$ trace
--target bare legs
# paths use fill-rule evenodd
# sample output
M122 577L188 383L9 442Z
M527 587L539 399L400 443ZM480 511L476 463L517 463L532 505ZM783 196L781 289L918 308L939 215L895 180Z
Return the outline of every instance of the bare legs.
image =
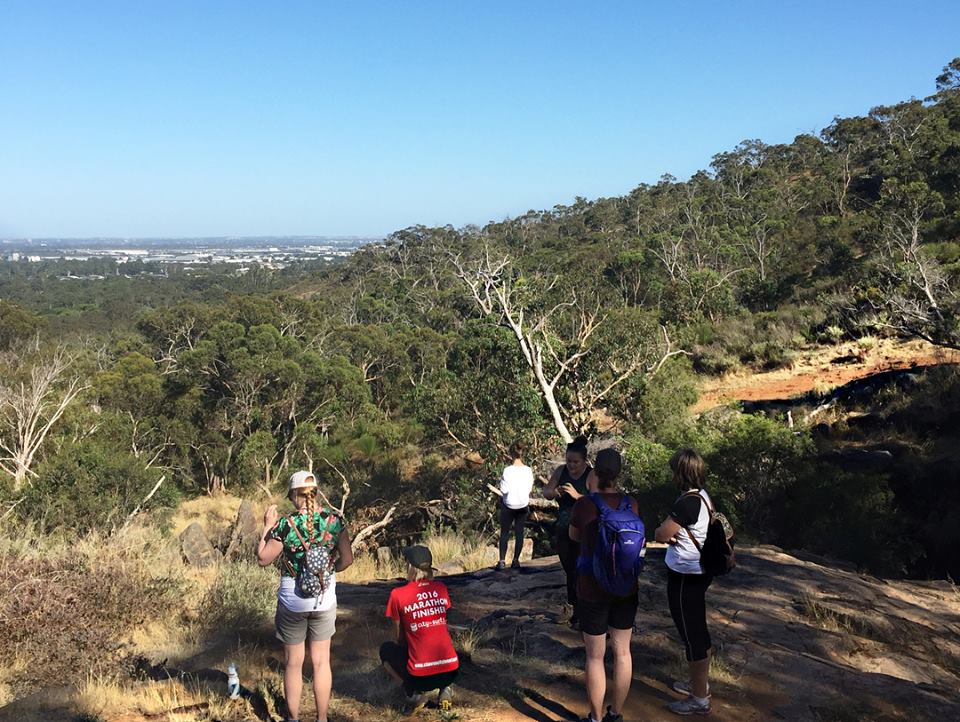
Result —
M614 713L622 713L631 685L633 672L630 645L632 629L623 630L610 628L609 633L614 660L613 677L613 686L611 698L611 708Z
M317 713L317 719L321 722L326 722L332 684L332 674L330 662L331 639L321 641L313 640L308 642L313 670L313 689Z
M688 662L693 695L700 698L706 698L709 694L709 685L708 680L710 661L712 654L712 648L708 648L707 652L708 656L702 660Z
M300 704L303 682L302 671L305 654L305 643L294 645L284 645L285 658L284 681L284 693L286 700L289 719L299 719Z
M284 693L286 700L289 719L299 719L303 682L303 665L305 658L305 649L308 644L313 671L313 689L317 712L317 718L322 722L326 720L332 684L332 674L330 664L330 655L331 639L322 641L310 640L307 644L285 645Z
M606 674L604 666L604 658L606 647L606 635L591 635L583 633L586 655L586 666L585 670L587 693L592 719L601 720L605 714L603 706L606 690ZM621 713L627 697L632 680L632 661L630 647L632 629L623 630L610 628L609 633L614 662L610 708L615 713Z
M587 695L592 718L600 721L604 715L603 705L606 689L606 674L604 666L604 658L606 643L606 635L591 635L584 633L583 636L586 654L585 672Z

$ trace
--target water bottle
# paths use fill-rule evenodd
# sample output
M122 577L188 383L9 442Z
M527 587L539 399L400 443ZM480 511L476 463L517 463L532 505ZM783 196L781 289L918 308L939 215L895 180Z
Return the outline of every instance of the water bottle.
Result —
M240 696L240 682L236 664L230 664L228 670L227 691L231 699L238 699Z

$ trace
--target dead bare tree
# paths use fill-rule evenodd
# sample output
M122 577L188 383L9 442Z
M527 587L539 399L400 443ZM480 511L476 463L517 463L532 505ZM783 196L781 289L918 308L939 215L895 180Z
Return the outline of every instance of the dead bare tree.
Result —
M361 548L365 540L388 526L392 520L397 508L395 503L387 511L381 519L355 532L351 542L351 548L355 553ZM337 511L340 515L344 517L351 490L349 482L345 474L327 459L321 459L340 477L342 486L342 494L339 506L333 504L327 496L318 487L317 492L328 507Z
M870 304L874 313L868 323L906 335L914 336L948 348L960 348L955 322L960 296L950 276L923 244L922 231L925 220L934 212L942 207L942 199L921 183L913 183L902 186L892 183L881 206L881 229L877 247L877 263L885 286L883 296L870 298Z
M58 348L51 355L38 358L31 367L27 379L9 384L0 382L0 450L4 455L0 460L0 468L12 477L14 490L18 491L35 475L32 468L39 452L51 430L77 396L88 387L81 381L79 376L70 373L74 358L62 348ZM39 353L39 339L32 343L34 353Z
M638 347L609 366L602 382L597 378L580 379L571 393L572 408L564 408L557 394L562 384L574 379L585 358L594 350L593 337L608 318L598 297L588 297L576 290L569 291L564 299L554 304L537 306L526 302L518 288L509 255L496 254L485 244L478 258L471 263L451 251L448 255L456 275L469 292L480 311L511 330L523 357L532 374L558 434L568 444L572 439L570 423L579 428L589 420L597 404L605 400L614 389L639 372L655 373L668 358L685 352L673 349L664 327L666 349L658 360L651 360L650 349ZM559 277L549 279L539 294L541 298L549 297L559 286Z

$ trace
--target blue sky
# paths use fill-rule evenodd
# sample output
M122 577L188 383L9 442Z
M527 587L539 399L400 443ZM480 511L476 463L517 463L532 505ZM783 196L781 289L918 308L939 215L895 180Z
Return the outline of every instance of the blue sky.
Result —
M872 106L930 94L941 67L960 52L960 2L812 1L608 2L281 2L141 0L66 2L3 0L0 4L0 237L175 236L276 234L379 235L413 224L479 224L583 197L618 195L669 172L685 178L746 137L779 143L824 127L834 116L864 114Z

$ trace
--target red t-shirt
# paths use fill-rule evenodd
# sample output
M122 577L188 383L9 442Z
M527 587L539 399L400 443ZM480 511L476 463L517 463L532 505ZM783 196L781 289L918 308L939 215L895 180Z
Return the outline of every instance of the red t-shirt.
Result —
M442 582L431 580L421 580L408 583L391 591L386 610L386 616L400 622L408 644L408 672L414 676L426 676L457 670L459 663L447 626L446 614L451 605L448 590Z

